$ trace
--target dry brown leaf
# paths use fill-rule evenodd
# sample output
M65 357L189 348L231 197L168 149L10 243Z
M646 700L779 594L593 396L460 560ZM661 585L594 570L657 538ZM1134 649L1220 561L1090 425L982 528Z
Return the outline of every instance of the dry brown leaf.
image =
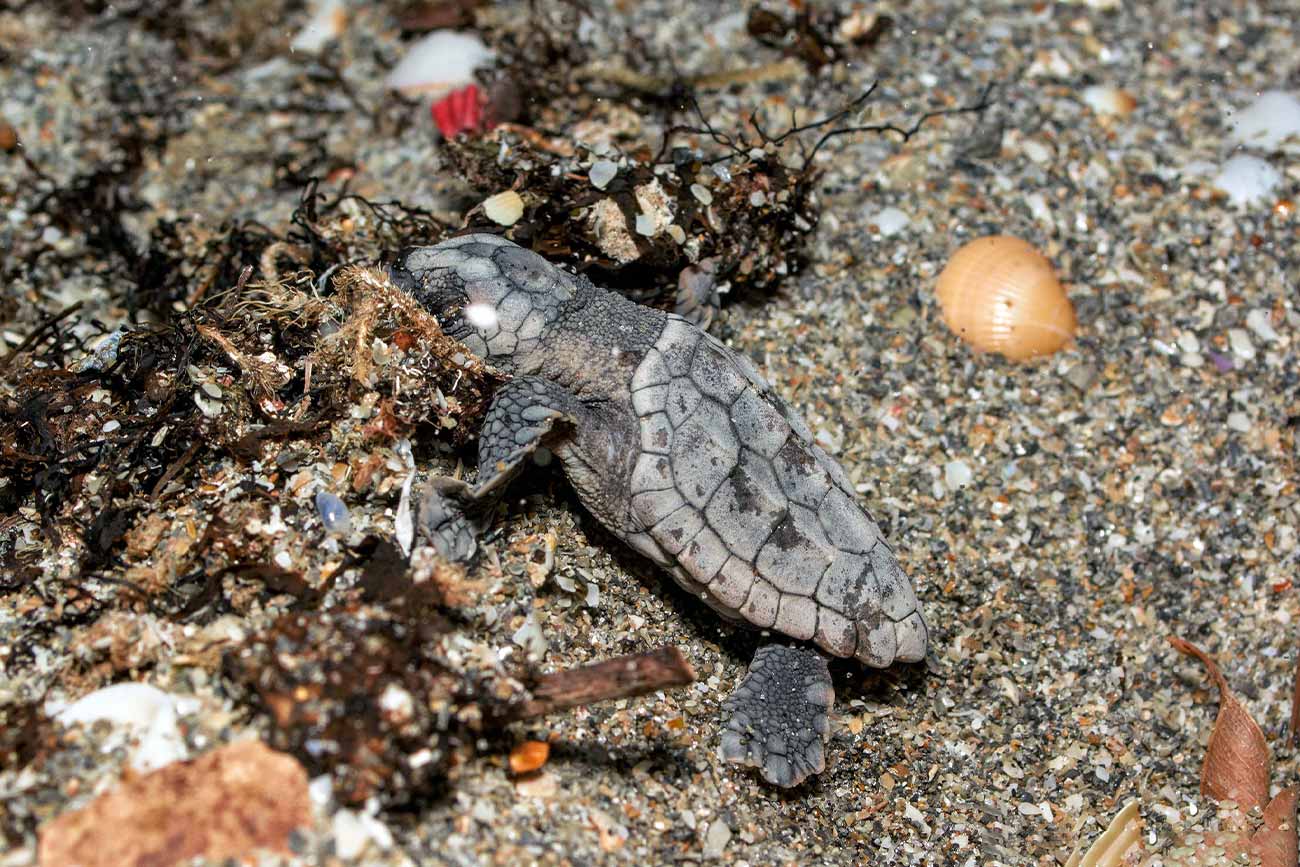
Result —
M1246 809L1256 806L1263 808L1268 801L1270 752L1262 731L1245 708L1234 696L1214 660L1192 643L1171 635L1169 641L1176 649L1201 661L1218 687L1220 694L1220 708L1208 745L1201 776L1201 793L1219 800L1232 800Z
M1141 850L1141 837L1142 823L1137 801L1130 801L1121 810L1102 834L1082 857L1075 851L1067 862L1066 867L1118 867L1126 862L1126 857Z
M1297 793L1292 789L1285 789L1276 796L1264 810L1264 825L1251 837L1251 850L1261 861L1261 867L1297 867L1298 849L1296 822Z

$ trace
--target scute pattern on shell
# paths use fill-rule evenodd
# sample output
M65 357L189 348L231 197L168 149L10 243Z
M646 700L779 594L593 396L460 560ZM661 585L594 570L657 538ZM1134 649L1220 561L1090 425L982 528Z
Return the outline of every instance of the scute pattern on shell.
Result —
M840 466L812 442L811 434L789 405L771 390L746 359L678 317L670 317L662 333L632 377L631 394L645 452L631 478L629 542L661 563L668 563L677 580L725 616L816 643L830 653L879 667L924 658L929 635L914 591L873 519L856 501Z

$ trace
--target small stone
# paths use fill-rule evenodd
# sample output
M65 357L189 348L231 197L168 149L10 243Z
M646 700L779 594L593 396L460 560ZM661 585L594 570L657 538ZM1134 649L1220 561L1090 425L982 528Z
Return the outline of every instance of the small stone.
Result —
M1238 154L1227 161L1214 179L1213 185L1227 194L1230 201L1238 207L1245 207L1271 198L1274 192L1282 184L1282 176L1279 170L1261 158L1245 154Z
M327 532L340 536L346 535L351 529L350 513L345 503L336 495L327 491L321 491L316 494L315 504Z
M1266 310L1257 308L1251 310L1246 316L1246 325L1257 337L1266 342L1274 342L1280 339L1280 335L1273 328L1269 314Z
M335 854L345 861L355 859L363 853L371 838L367 829L356 812L346 809L341 809L334 815L331 825L334 842Z
M1242 433L1246 433L1250 431L1253 426L1249 417L1246 413L1238 411L1230 412L1227 418L1227 426L1232 430Z
M970 484L973 478L972 470L965 462L957 460L946 463L944 469L944 482L948 490L956 490Z
M898 208L892 207L886 207L869 220L875 225L883 237L890 237L897 234L909 225L910 219L908 215Z
M1074 364L1066 373L1065 377L1068 383L1080 392L1086 392L1095 380L1098 372L1095 366L1087 363Z
M1256 358L1256 350L1247 332L1242 329L1230 329L1228 333L1229 343L1234 355L1248 361Z
M537 771L547 762L549 755L549 743L542 741L526 741L513 748L509 757L509 763L512 774L520 775Z
M712 192L700 184L696 183L690 186L690 190L695 199L705 206L711 205L713 199Z
M604 190L617 174L618 168L616 164L609 160L600 160L593 163L589 170L588 176L590 181L597 189Z
M716 860L721 858L732 836L732 830L722 818L716 818L710 824L706 833L702 856L708 860Z
M1112 86L1096 85L1084 89L1081 95L1084 102L1098 114L1117 115L1129 115L1136 107L1136 99L1128 92Z

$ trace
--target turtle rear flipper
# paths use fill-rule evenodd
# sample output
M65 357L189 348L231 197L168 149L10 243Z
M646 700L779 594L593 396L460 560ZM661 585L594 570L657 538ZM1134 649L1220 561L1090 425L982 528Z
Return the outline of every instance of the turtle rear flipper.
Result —
M824 746L830 730L829 713L835 697L826 659L815 651L778 645L769 645L758 649L744 679L723 705L727 720L722 734L721 755L725 760L758 768L767 782L783 787L795 787L809 776L823 772L825 765Z

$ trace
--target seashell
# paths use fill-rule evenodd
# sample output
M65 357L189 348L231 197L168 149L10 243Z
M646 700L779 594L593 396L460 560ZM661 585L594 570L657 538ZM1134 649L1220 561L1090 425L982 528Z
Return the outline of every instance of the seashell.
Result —
M1135 97L1129 92L1112 86L1100 85L1094 85L1084 89L1081 95L1084 102L1097 113L1103 115L1129 115L1136 109L1137 103Z
M1074 310L1050 263L1034 247L1017 237L991 236L969 242L954 254L938 278L936 293L949 329L978 350L998 353L1017 361L1054 353L1073 338L1077 325Z
M517 222L523 214L524 204L522 198L517 192L509 190L494 195L485 200L481 205L483 212L490 220L504 226L510 226Z

